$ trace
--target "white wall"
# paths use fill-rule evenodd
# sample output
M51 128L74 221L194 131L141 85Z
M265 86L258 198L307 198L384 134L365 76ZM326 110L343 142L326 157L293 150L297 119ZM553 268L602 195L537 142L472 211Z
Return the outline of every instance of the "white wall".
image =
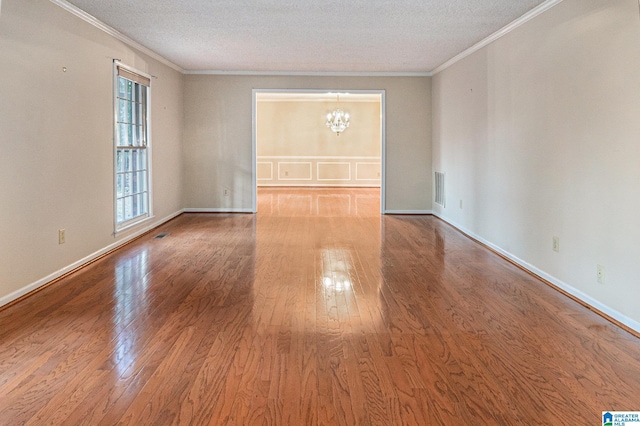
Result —
M594 305L636 329L640 329L640 224L638 220L640 209L640 17L637 0L565 0L559 4L511 33L441 72L433 77L433 170L446 172L446 208L434 207L438 214L476 236L519 259ZM606 267L606 284L599 284L596 279L596 264ZM560 253L552 252L553 235L560 237Z
M182 176L183 78L180 73L134 50L48 1L3 0L0 18L0 201L0 305L14 299L82 259L129 237L142 227L113 236L113 58L153 75L151 94L154 208L155 218L145 225L152 225L182 209ZM58 246L58 231L66 228L66 243Z
M381 90L385 90L386 100L386 210L425 211L431 209L431 77L346 77L185 75L185 123L184 132L185 154L185 207L196 209L218 209L234 211L250 211L252 206L252 89ZM225 187L231 189L231 195L225 198L222 191Z

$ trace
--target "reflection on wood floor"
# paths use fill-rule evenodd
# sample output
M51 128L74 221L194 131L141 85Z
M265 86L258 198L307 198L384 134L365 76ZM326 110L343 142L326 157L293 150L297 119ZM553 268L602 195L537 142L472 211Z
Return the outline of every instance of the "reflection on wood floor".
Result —
M258 211L260 215L281 216L289 216L296 215L305 216L309 215L326 217L333 216L365 216L378 218L380 214L380 190L369 188L350 188L346 189L328 188L309 188L305 189L281 188L260 188L258 192Z
M0 424L77 424L292 425L427 425L598 424L602 410L640 410L640 341L481 247L432 216L380 216L378 189L259 189L259 214L184 214L150 234L15 305L0 311ZM163 231L170 234L161 240L152 238Z

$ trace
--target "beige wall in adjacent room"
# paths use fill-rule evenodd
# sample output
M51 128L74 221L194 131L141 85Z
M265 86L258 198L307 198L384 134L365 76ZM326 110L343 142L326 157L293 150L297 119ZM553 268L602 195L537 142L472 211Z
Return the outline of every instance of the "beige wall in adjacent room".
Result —
M339 107L350 114L350 126L339 137L325 125L327 113L332 112L337 106L336 102L298 101L287 102L279 101L258 101L257 106L257 156L331 156L380 157L380 129L380 102L340 102Z
M250 210L252 206L252 89L308 89L340 91L357 90L386 90L386 210L425 211L431 208L431 77L353 77L185 75L185 207L238 210ZM229 197L223 195L224 187L232 190Z
M48 1L3 0L0 19L0 218L0 304L5 303L22 291L63 269L130 236L142 227L114 235L113 120L113 58L154 76L151 85L151 113L153 172L153 206L155 218L145 224L149 226L182 209L182 179L183 77L181 73L133 49ZM58 245L58 229L66 229L66 244Z
M356 101L342 100L339 104L335 101L330 102L309 98L305 100L284 101L279 99L273 100L268 98L264 100L257 99L256 124L258 167L258 185L275 185L354 186L379 186L381 147L381 101ZM350 114L350 127L339 135L331 131L325 124L327 115L338 107ZM297 180L286 170L289 165L302 166L302 179Z
M493 43L434 76L433 85L433 170L446 172L446 209L434 204L434 210L447 219L522 261L600 309L640 330L640 223L638 219L640 204L640 21L637 0L566 0ZM596 270L597 264L605 266L605 284L597 283ZM560 252L552 251L552 236L559 236Z

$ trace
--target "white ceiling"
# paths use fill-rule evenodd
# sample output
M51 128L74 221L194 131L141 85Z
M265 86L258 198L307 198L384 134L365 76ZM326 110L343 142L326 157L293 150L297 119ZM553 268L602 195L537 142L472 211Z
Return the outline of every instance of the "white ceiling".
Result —
M106 0L67 0L72 4L187 71L307 72L372 72L419 73L429 72L458 54L502 28L545 1L540 0L321 0Z

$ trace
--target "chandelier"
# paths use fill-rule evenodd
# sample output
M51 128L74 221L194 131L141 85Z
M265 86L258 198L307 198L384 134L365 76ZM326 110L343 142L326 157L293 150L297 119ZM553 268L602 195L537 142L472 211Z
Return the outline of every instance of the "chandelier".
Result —
M327 114L327 118L326 125L328 127L338 136L349 127L350 123L349 120L350 116L338 107L331 113ZM339 105L339 95L337 95L337 100Z

